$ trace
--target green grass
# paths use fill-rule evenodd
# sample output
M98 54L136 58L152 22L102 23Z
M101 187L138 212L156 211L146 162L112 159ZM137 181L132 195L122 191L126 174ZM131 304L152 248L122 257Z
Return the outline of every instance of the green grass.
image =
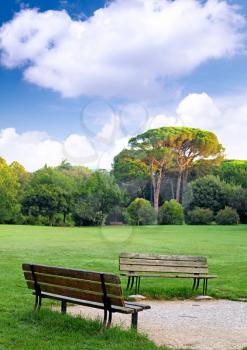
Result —
M104 271L118 272L118 256L121 251L144 252L152 252L166 254L203 255L208 257L210 272L220 277L209 282L209 294L215 297L232 299L247 298L247 281L246 277L247 263L247 225L231 226L163 226L136 227L68 228L33 227L29 226L7 226L0 226L0 349L22 350L37 350L41 349L52 350L62 349L67 350L86 349L84 350L107 349L111 350L138 349L149 350L158 348L143 336L115 328L109 330L105 333L99 332L100 326L98 322L87 321L49 311L50 301L43 302L45 306L39 315L32 314L33 298L30 291L26 287L21 269L21 263L26 262L42 263L61 266ZM191 281L179 280L146 279L142 283L141 293L152 298L188 298L192 296L191 287ZM123 280L124 286L127 281Z

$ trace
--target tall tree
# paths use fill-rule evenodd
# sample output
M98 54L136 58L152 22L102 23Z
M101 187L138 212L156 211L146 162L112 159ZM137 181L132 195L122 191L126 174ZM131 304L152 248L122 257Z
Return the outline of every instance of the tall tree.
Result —
M182 201L182 183L186 184L188 170L197 162L207 161L216 163L222 161L224 148L219 142L215 134L211 132L193 128L179 127L162 127L157 129L152 129L129 140L129 149L123 151L114 159L114 174L116 171L128 172L130 176L134 172L138 173L140 177L148 176L151 178L153 191L154 205L156 212L158 211L160 194L161 188L161 184L168 172L172 170L177 172L177 180L176 197L177 201Z
M161 183L167 171L172 165L173 160L173 156L172 149L164 142L163 131L160 127L160 129L152 129L129 140L130 155L136 165L145 170L148 175L150 176L153 190L153 197L154 207L157 214L158 212Z
M177 179L176 198L177 201L181 202L183 190L187 182L188 170L193 166L195 162L199 163L201 162L205 164L206 161L212 165L219 164L223 159L223 155L224 149L218 140L216 135L212 132L194 128L182 127L165 127L167 128L162 128L164 140L166 140L166 144L173 149L175 164L178 175Z

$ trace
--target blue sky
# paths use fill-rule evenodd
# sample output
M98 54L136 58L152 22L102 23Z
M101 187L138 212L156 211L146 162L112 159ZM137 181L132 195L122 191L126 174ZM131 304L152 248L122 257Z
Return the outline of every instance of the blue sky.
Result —
M10 162L16 159L23 163L31 171L47 163L54 166L66 157L74 164L83 164L94 167L110 167L112 157L126 145L129 137L148 128L166 125L186 125L205 128L216 132L226 149L227 156L231 158L246 158L247 142L239 146L239 136L247 132L246 121L247 115L246 92L247 72L246 39L246 26L247 2L243 0L229 1L212 0L206 1L189 0L187 6L180 0L152 0L116 0L106 4L103 0L65 1L53 0L31 1L0 1L0 46L1 54L0 77L0 154Z

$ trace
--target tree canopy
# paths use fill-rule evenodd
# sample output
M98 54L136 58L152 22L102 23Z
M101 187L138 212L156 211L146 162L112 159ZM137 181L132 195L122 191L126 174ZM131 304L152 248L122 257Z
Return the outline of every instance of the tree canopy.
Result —
M161 184L165 177L168 171L176 171L177 175L176 198L180 202L182 199L182 181L187 182L187 172L195 163L201 162L206 160L213 163L219 163L223 160L224 149L218 140L216 135L212 132L199 129L184 127L160 127L162 128L152 129L129 140L129 145L128 149L122 151L114 160L114 173L126 178L136 174L139 179L143 179L150 178L152 183L155 210L158 211Z

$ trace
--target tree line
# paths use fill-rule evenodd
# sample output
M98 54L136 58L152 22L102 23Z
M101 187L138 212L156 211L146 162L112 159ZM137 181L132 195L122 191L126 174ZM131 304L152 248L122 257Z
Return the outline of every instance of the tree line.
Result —
M247 223L247 161L229 160L224 160L224 148L219 142L216 135L211 132L194 128L178 127L165 127L150 130L129 140L129 146L116 156L113 163L112 171L100 170L92 170L83 166L73 166L65 160L57 167L45 167L33 173L28 173L18 161L8 165L4 159L0 157L0 223L47 225L72 225L83 226L98 225L121 222L135 224L141 224L158 222L167 223L167 218L176 215L175 224L180 220L190 223L196 222L195 218L210 217L212 221L224 207L235 210L241 222ZM178 203L183 210L178 209Z

